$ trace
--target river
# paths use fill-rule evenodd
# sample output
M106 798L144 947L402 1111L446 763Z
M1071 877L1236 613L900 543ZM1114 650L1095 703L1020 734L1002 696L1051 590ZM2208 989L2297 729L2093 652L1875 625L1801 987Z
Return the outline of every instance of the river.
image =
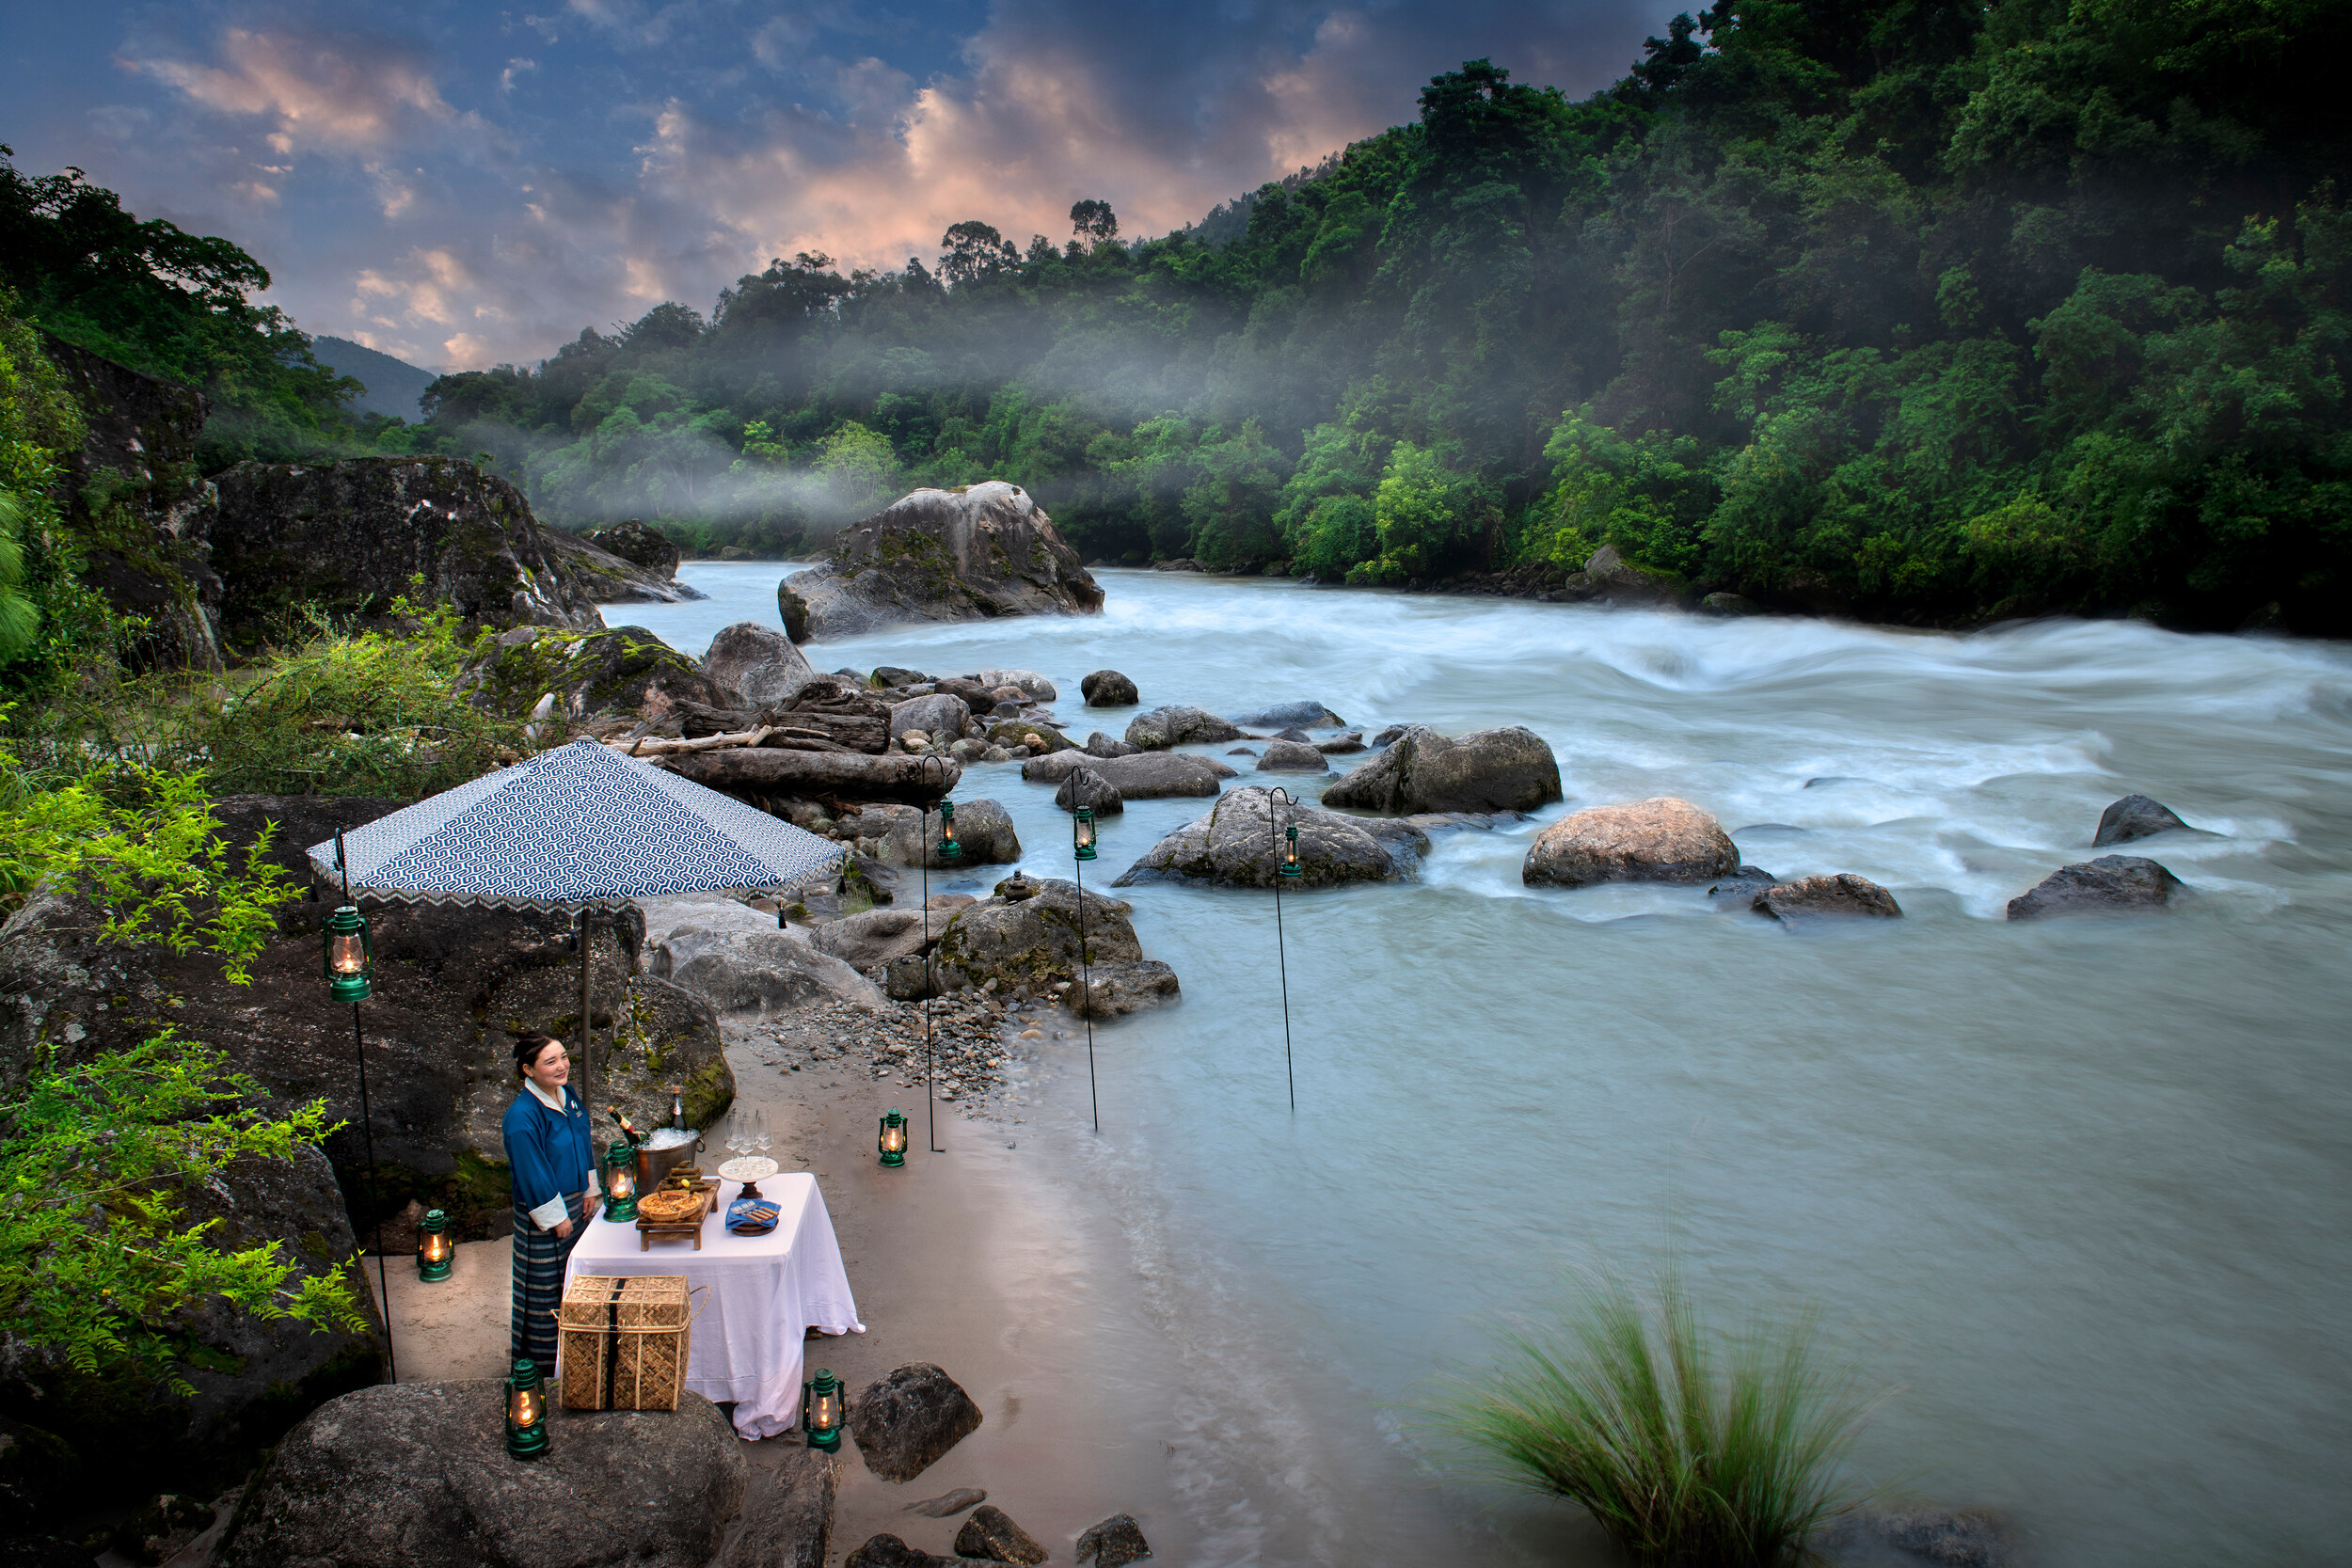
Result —
M806 649L818 667L1036 668L1061 686L1060 716L1084 737L1077 678L1114 666L1160 701L1231 712L1311 696L1360 725L1531 726L1557 753L1570 808L1670 793L1715 813L1751 861L1781 875L1853 871L1890 887L1908 918L1804 935L1707 907L1699 889L1526 890L1517 872L1539 821L1441 836L1417 882L1294 895L1282 901L1298 1111L1290 1112L1270 895L1157 885L1127 891L1146 950L1180 972L1184 1005L1099 1031L1100 1139L1088 1132L1083 1054L1032 1117L1120 1215L1145 1313L1168 1348L1165 1386L1124 1388L1167 1449L1187 1562L1604 1562L1564 1506L1446 1480L1399 1416L1446 1367L1476 1363L1495 1315L1539 1312L1576 1265L1642 1275L1671 1255L1702 1302L1724 1312L1818 1308L1823 1345L1883 1398L1853 1457L1859 1485L2007 1516L2036 1563L2080 1565L2342 1560L2352 1533L2352 649L2265 638L2186 637L2128 623L2042 623L1958 637L1780 618L1743 621L1110 570L1104 615L917 627ZM2159 919L2005 924L2004 902L2090 848L2106 803L2146 792L2205 832L2142 845L2196 891L2192 907ZM694 653L731 620L775 625L776 563L690 563L704 602L608 610ZM957 793L1010 808L1037 875L1069 876L1067 819L1013 768L972 768ZM1101 883L1205 803L1151 800L1106 821Z

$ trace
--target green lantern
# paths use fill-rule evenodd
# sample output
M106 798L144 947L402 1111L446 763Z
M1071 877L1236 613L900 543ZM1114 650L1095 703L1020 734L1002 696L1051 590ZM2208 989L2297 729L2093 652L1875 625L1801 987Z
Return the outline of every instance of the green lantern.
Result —
M326 924L322 972L330 984L332 998L338 1002L359 1003L372 997L372 950L367 923L355 905L345 904L336 908Z
M897 1167L904 1165L908 1138L908 1118L895 1107L886 1112L880 1119L878 1137L879 1163L884 1167Z
M625 1224L637 1218L634 1166L634 1146L627 1141L615 1141L610 1145L601 1171L605 1217Z
M546 1395L535 1362L526 1358L515 1360L512 1372L506 1383L506 1447L511 1455L521 1460L534 1460L545 1453L548 1445Z
M417 1264L420 1280L426 1282L440 1282L450 1278L453 1271L453 1246L446 1233L447 1218L444 1211L434 1209L426 1212L420 1225L417 1253Z
M836 1451L840 1444L842 1418L841 1385L830 1370L819 1369L813 1381L803 1386L803 1416L806 1445L809 1449L829 1453Z
M1077 807L1073 813L1073 855L1077 861L1091 861L1097 858L1097 828L1094 812L1090 808Z
M960 859L962 849L957 836L954 821L954 802L950 800L942 800L939 807L942 822L941 837L939 851L942 858L950 861Z
M1298 850L1298 831L1295 823L1286 827L1285 835L1279 870L1280 876L1286 878L1296 878L1302 875Z

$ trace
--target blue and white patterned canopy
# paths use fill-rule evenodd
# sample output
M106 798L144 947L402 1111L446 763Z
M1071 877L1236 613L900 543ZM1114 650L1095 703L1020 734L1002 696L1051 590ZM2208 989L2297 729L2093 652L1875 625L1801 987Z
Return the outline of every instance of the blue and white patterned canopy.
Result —
M837 864L843 847L596 741L583 738L495 772L344 833L343 847L352 892L397 901L565 910L616 905L634 897L782 888ZM331 884L345 875L332 839L309 848L311 864Z

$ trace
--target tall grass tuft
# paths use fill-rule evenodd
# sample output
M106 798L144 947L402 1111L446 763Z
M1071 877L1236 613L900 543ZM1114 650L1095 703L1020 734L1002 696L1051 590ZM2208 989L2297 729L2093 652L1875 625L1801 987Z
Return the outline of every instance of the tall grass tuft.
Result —
M1637 1564L1675 1568L1779 1568L1808 1560L1808 1544L1845 1506L1836 1497L1836 1474L1867 1413L1849 1371L1822 1370L1816 1354L1811 1315L1777 1326L1756 1322L1739 1334L1718 1334L1704 1326L1677 1275L1666 1271L1648 1303L1615 1278L1588 1278L1576 1285L1549 1322L1499 1332L1502 1354L1481 1374L1453 1381L1426 1412L1438 1427L1465 1442L1483 1474L1582 1505Z

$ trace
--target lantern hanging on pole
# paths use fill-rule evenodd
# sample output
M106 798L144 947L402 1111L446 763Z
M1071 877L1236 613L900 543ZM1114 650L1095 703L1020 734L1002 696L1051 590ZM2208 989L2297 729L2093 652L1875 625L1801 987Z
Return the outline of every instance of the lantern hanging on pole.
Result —
M1279 870L1280 876L1286 878L1299 878L1302 874L1298 847L1298 830L1295 823L1287 825Z
M1091 861L1097 858L1097 826L1094 813L1090 808L1077 807L1073 813L1073 853L1075 860Z
M336 908L326 924L323 960L323 976L329 981L332 998L339 1003L360 1003L372 997L372 949L367 923L356 905L347 903Z
M610 1145L601 1171L605 1216L618 1223L633 1222L637 1216L634 1167L634 1146L628 1141L615 1141Z
M954 801L943 798L939 804L942 825L939 852L942 859L953 861L961 858L961 847L957 836L954 818Z
M514 1361L512 1373L506 1381L506 1445L509 1454L520 1460L533 1460L543 1455L548 1449L547 1401L536 1364L526 1357Z
M828 1453L836 1452L840 1444L842 1418L841 1384L829 1370L819 1369L812 1382L803 1385L803 1423L807 1448Z
M906 1148L908 1118L894 1106L880 1118L878 1136L879 1164L886 1167L903 1167Z
M426 1212L420 1225L417 1252L418 1275L422 1282L437 1282L450 1279L453 1270L453 1247L446 1233L447 1218L444 1212L437 1208Z

